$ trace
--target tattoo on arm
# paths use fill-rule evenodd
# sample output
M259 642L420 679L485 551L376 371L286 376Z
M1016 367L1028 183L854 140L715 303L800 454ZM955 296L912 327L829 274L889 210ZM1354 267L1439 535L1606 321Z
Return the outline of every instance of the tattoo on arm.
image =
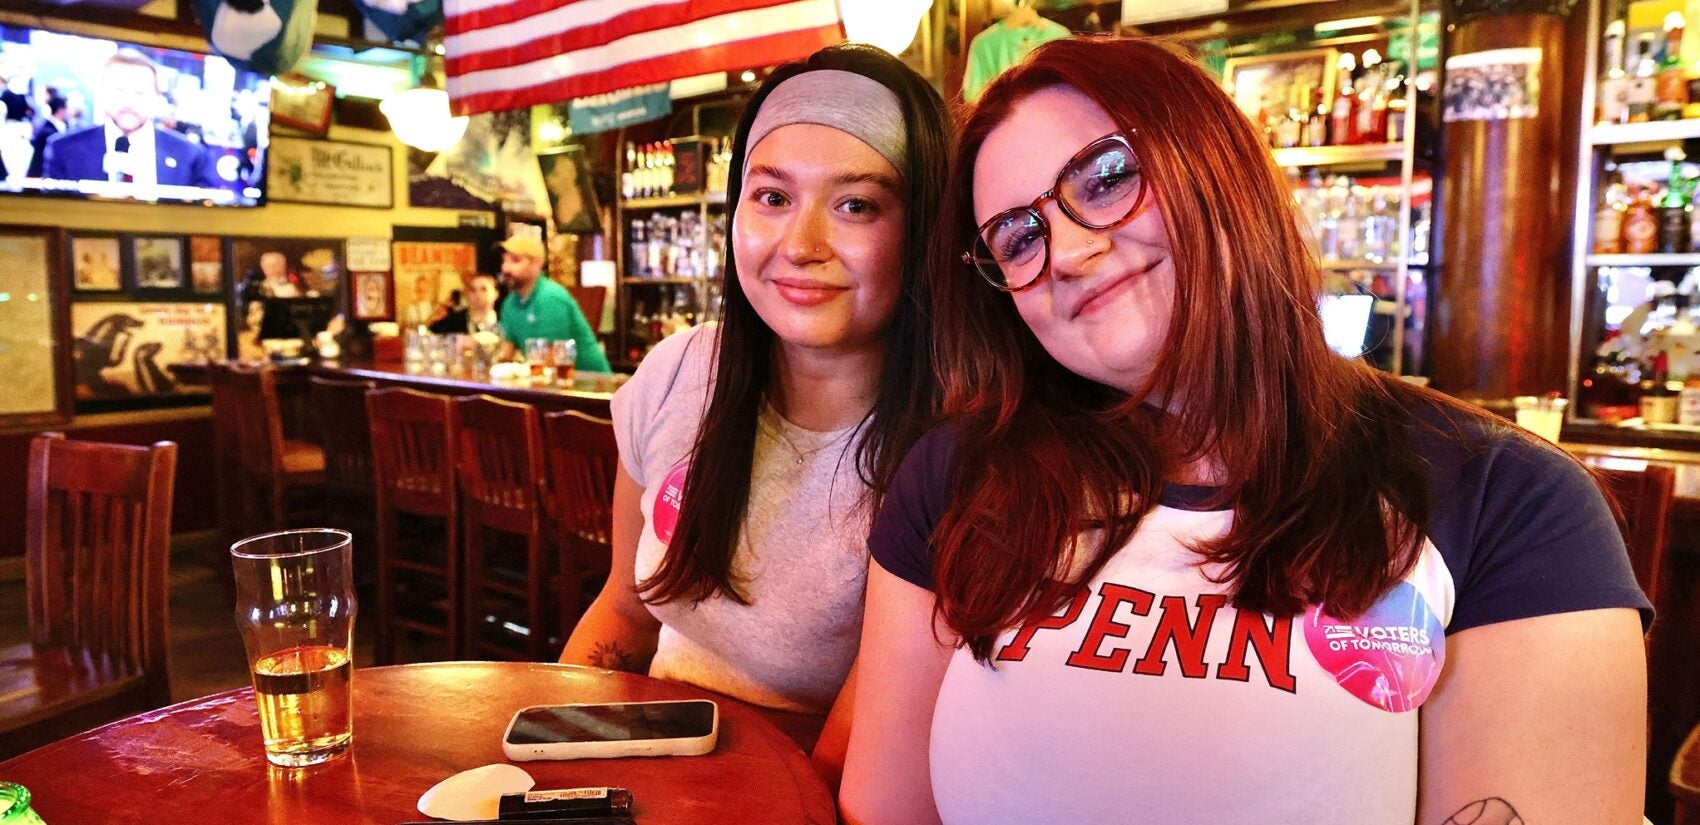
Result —
M637 672L638 668L638 663L634 655L620 647L618 643L612 642L598 642L591 653L589 659L591 664L596 667L611 670Z
M1469 803L1445 821L1442 825L1525 825L1524 821L1514 808L1502 798L1494 797Z

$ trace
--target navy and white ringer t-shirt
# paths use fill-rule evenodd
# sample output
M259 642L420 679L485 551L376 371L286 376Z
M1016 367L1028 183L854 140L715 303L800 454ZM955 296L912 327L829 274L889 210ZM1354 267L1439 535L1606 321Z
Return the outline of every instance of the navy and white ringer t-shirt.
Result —
M1650 622L1650 605L1637 586L1610 509L1587 472L1554 448L1511 429L1447 411L1424 409L1430 427L1412 424L1413 447L1430 462L1430 516L1418 565L1365 614L1348 623L1313 606L1301 615L1279 616L1236 611L1187 546L1226 532L1233 512L1200 510L1211 490L1173 485L1098 576L1057 615L1002 634L992 646L996 669L978 664L965 648L955 651L940 688L931 729L931 776L939 813L946 824L1132 822L1210 825L1285 822L1407 824L1415 819L1419 713L1444 664L1447 636L1473 627L1534 616L1595 608L1634 607ZM948 427L925 436L904 460L870 536L872 555L886 571L932 590L931 532L949 503L948 473L956 439Z

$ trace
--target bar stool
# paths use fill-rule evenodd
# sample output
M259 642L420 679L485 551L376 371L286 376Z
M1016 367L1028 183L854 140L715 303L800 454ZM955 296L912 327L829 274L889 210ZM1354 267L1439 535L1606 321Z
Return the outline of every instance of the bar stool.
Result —
M612 422L574 411L544 414L544 444L548 489L543 499L559 556L559 570L555 592L559 601L559 631L563 637L569 634L595 595L593 588L608 576L611 560L612 498L618 457Z
M238 462L244 484L243 501L249 505L262 496L265 504L261 518L246 521L264 523L271 529L284 529L288 524L286 504L292 495L314 490L325 481L325 456L320 446L301 440L285 439L277 395L275 370L268 366L256 369L232 365L226 368L226 390L234 406Z
M212 424L214 444L214 480L220 542L225 548L242 538L243 498L238 494L242 471L240 461L240 435L237 423L240 409L227 365L216 362L209 367L209 383L212 406ZM234 598L234 581L231 574L230 556L221 550L213 561L223 574L220 578L228 596Z
M354 536L355 571L357 584L363 596L369 594L375 579L374 500L371 446L365 393L377 387L374 382L359 380L339 380L311 376L307 396L325 458L325 499L326 521L348 529Z
M466 566L466 629L470 652L514 659L545 660L549 658L548 588L553 565L544 534L538 480L543 478L539 414L535 408L482 395L457 399L459 479L466 522L464 538ZM517 554L500 551L490 539L493 531L523 540L523 549ZM516 645L510 643L514 636L523 640Z
M456 446L454 438L456 411L449 398L400 388L373 390L365 396L372 452L375 495L375 528L378 564L378 613L375 657L380 665L394 662L397 629L445 640L449 658L463 658L465 646L462 634L460 524L459 499L454 481ZM400 514L442 520L444 537L440 552L417 552L425 542L413 541L408 553L403 552ZM441 608L434 623L430 611L412 609L423 605L406 603L407 589L423 594L441 591ZM415 601L431 601L429 594Z

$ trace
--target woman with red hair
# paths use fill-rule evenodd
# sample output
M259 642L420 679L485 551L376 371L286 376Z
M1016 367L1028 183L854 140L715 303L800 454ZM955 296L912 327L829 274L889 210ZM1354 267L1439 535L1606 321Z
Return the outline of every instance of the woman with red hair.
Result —
M1513 823L1640 823L1646 702L1641 623L1650 617L1607 504L1584 468L1555 448L1462 405L1331 353L1317 313L1321 274L1295 221L1289 194L1256 131L1208 75L1173 48L1140 39L1049 43L991 86L966 121L934 254L933 350L951 424L924 437L903 462L875 521L855 719L840 806L849 822L1049 823Z

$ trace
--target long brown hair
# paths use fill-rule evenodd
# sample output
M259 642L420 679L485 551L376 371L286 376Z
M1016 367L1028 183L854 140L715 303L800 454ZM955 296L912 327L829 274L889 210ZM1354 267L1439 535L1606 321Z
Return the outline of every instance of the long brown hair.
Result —
M927 240L941 197L952 129L941 97L926 81L896 57L869 45L845 44L820 50L804 60L782 65L771 74L748 103L735 132L730 168L742 170L751 126L767 95L785 80L809 70L831 69L853 72L877 81L896 94L905 122L908 177L903 182L906 212L900 298L888 331L886 356L875 402L859 428L855 464L875 507L908 447L936 414L936 393L926 340L929 281L922 276ZM741 290L734 255L725 255L724 308L721 316L712 392L695 443L674 536L655 574L638 585L645 601L656 605L678 599L695 602L717 594L745 604L731 565L747 509L759 412L772 386L775 336ZM741 175L733 174L728 184L727 212L734 233L741 192Z
M999 632L1060 609L1126 543L1160 495L1164 477L1183 463L1208 457L1225 474L1214 504L1235 510L1228 534L1196 548L1202 562L1214 563L1237 608L1286 615L1320 602L1336 615L1357 616L1416 563L1425 515L1427 467L1406 443L1411 402L1432 395L1329 351L1316 308L1322 275L1296 221L1289 192L1258 133L1213 79L1179 49L1156 40L1068 40L1050 42L990 86L963 126L935 248L935 354L946 413L959 422L950 503L934 535L938 610L982 662ZM1177 280L1170 330L1146 387L1129 395L1074 375L1051 357L1017 315L1011 298L990 288L959 258L974 236L973 169L984 139L1028 94L1054 86L1073 87L1097 103L1130 138L1147 186L1167 225ZM1146 398L1171 399L1165 412L1141 404Z

